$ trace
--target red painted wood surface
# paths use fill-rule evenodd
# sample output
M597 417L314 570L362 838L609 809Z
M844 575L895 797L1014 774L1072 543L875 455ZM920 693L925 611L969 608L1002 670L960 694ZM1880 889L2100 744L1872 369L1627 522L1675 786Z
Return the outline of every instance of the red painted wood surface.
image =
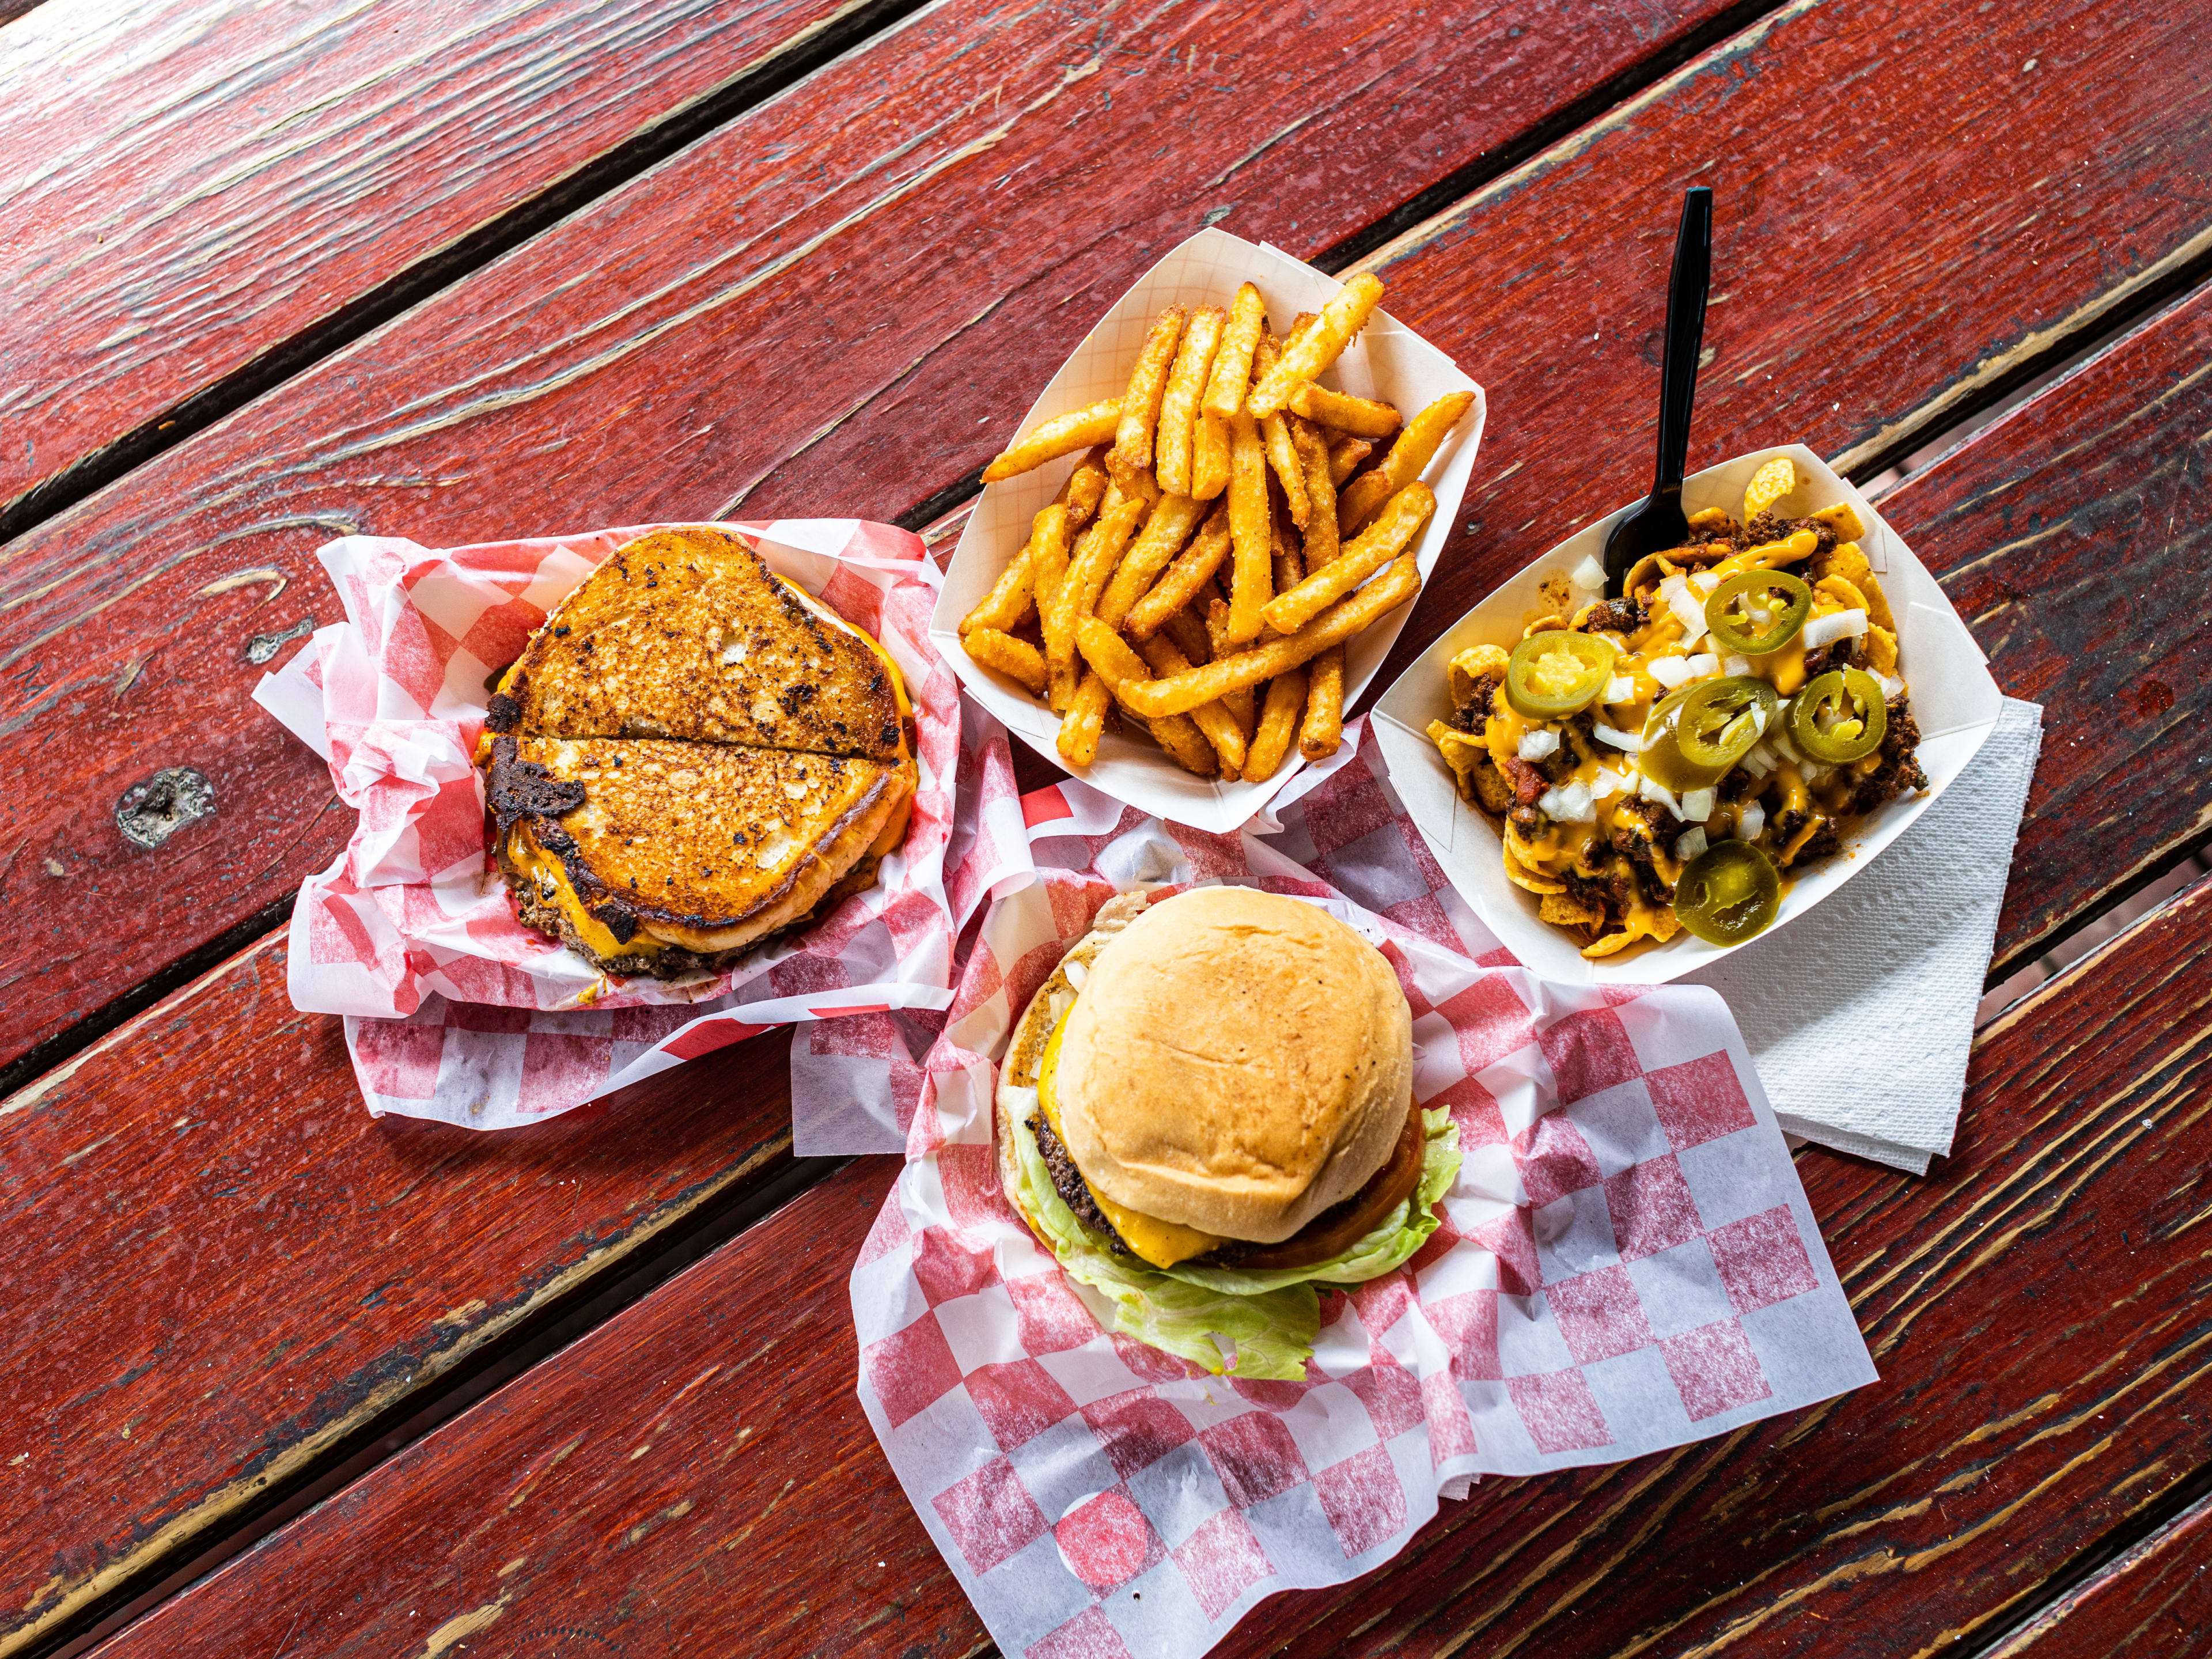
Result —
M2203 625L2199 597L2212 590L2212 290L2202 289L2019 408L1999 426L1910 480L1882 502L1883 510L1944 584L2011 694L2045 704L2045 738L2001 918L1997 971L2002 972L2087 907L2140 880L2212 831L2212 746L2203 736L2212 714L2212 629Z
M1266 1602L1217 1650L1226 1655L1688 1652L1903 1654L1985 1630L2094 1539L2212 1460L2212 1310L2198 1226L2207 1211L2200 1139L2212 1063L2212 882L2043 991L1978 1046L1960 1154L1929 1181L1816 1155L1801 1166L1883 1376L1844 1399L1669 1455L1573 1474L1487 1483L1430 1526L1400 1562L1337 1592L1302 1592ZM654 1652L967 1653L981 1635L879 1455L855 1401L846 1277L891 1169L873 1160L817 1188L100 1649L104 1659L283 1650L289 1656L392 1652L459 1628L514 1653L650 1643Z
M992 450L1087 318L1165 245L1222 207L1228 228L1311 249L1510 127L1499 109L1529 110L1641 47L1572 8L1515 42L1504 21L1420 31L1395 13L1341 51L1348 12L1303 13L1250 57L1254 10L1166 11L1141 22L969 3L926 15L573 221L27 538L0 581L0 727L49 745L54 787L0 805L0 846L20 849L0 888L22 916L0 1037L12 1053L287 891L343 838L319 767L247 702L246 640L332 611L307 555L325 536L356 528L445 540L722 509L897 514L959 477ZM1699 453L1797 434L1830 449L1922 417L1974 363L2021 351L2190 246L2197 230L2156 179L2212 161L2198 70L2166 16L2106 15L2071 3L2002 9L1968 31L1939 0L1832 0L1759 30L1643 105L1556 149L1389 265L1395 303L1491 384L1495 412L1486 459L1440 582L1404 638L1414 648L1492 580L1641 479L1654 372L1644 362L1679 170L1725 142L1753 199L1737 203L1713 325ZM1988 227L1964 212L1899 218L1933 173L1960 200L2014 189L2020 155L2068 131L2045 185L2067 201L2014 241L2036 263L1988 283ZM210 779L216 811L148 854L110 830L114 804L131 785L179 765ZM1474 96L1478 119L1440 152L1421 114ZM1768 270L1818 255L1851 277L1777 291ZM1869 346L1884 325L1926 303L1944 326L1915 325L1910 351ZM289 572L281 602L263 586L206 592L241 570ZM88 945L85 918L129 915L129 939ZM2041 50L2050 63L2023 80L1996 70ZM1742 382L1752 364L1781 364L1778 381Z
M0 36L0 337L8 338L8 374L0 386L0 507L257 357L338 314L350 302L860 7L852 0L564 0L525 7L458 7L435 0L297 0L280 7L250 0L53 0Z
M0 1652L12 1651L131 1570L220 1530L268 1486L391 1407L420 1395L580 1281L602 1279L708 1202L726 1201L785 1165L788 1139L787 1038L765 1035L652 1080L605 1103L526 1129L483 1136L364 1112L337 1020L289 1009L281 935L119 1031L73 1066L0 1104L0 1225L4 1225L0 1359L9 1407L0 1423Z
M2128 1655L2132 1659L2176 1659L2212 1650L2212 1499L2203 1501L2066 1596L2022 1631L1991 1651L1989 1659L2063 1659L2067 1656Z

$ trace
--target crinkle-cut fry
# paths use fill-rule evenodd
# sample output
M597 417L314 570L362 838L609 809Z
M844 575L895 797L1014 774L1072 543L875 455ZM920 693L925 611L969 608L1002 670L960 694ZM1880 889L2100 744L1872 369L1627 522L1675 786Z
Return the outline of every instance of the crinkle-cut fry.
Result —
M1138 640L1147 638L1201 592L1230 553L1232 544L1225 504L1215 507L1191 543L1122 619L1125 630Z
M1416 481L1397 493L1372 525L1346 545L1334 562L1309 575L1297 587L1271 600L1265 611L1265 623L1286 634L1295 632L1326 607L1338 601L1376 570L1401 556L1412 544L1435 510L1436 500L1429 487Z
M1352 437L1343 437L1329 444L1330 474L1333 484L1340 487L1373 452L1374 445L1366 440Z
M1185 712L1240 686L1254 685L1306 663L1333 645L1343 642L1418 592L1422 580L1410 552L1397 558L1381 576L1322 613L1294 635L1261 642L1250 648L1172 678L1127 688L1123 700L1133 712L1149 720L1165 714Z
M1049 675L1047 699L1055 712L1064 712L1078 683L1075 639L1075 623L1095 607L1097 597L1127 546L1146 507L1143 499L1122 495L1118 483L1109 489L1099 515L1076 545L1063 576L1054 587L1050 606L1042 613L1042 634Z
M1322 427L1358 437L1378 440L1397 432L1401 422L1398 410L1386 402L1361 398L1309 382L1300 385L1290 398L1288 409Z
M1261 431L1271 466L1281 483L1294 520L1302 531L1304 527L1307 507L1303 485L1303 472L1287 421L1279 411L1261 422ZM1263 336L1255 353L1253 374L1262 376L1272 369L1279 352L1279 344L1271 336Z
M1101 443L1115 436L1121 420L1121 404L1116 400L1108 399L1050 418L1023 435L986 467L981 476L985 483L998 482L1031 471L1050 460Z
M1110 627L1120 628L1133 606L1182 549L1207 513L1205 504L1187 495L1164 495L1152 508L1143 528L1120 562L1096 607L1096 614Z
M1180 341L1187 315L1186 307L1174 304L1163 311L1148 331L1120 405L1113 448L1107 459L1109 469L1127 494L1133 476L1150 471L1153 462L1154 436L1168 375Z
M1301 755L1309 761L1322 761L1336 753L1341 744L1345 670L1345 647L1340 643L1319 653L1309 665L1305 710L1299 729L1298 742Z
M1242 283L1233 299L1201 403L1201 408L1225 422L1243 411L1253 371L1255 351L1267 324L1264 297L1253 283Z
M1194 708L1188 716L1216 752L1220 775L1232 778L1242 771L1247 751L1247 739L1238 720L1221 700ZM1164 633L1146 642L1140 653L1155 674L1163 677L1188 671L1194 664Z
M1262 627L1262 611L1273 596L1271 560L1273 547L1272 510L1268 496L1266 454L1254 420L1242 414L1231 423L1232 460L1228 505L1233 552L1231 597L1231 638L1240 642L1258 637Z
M1152 681L1152 671L1144 660L1111 629L1094 617L1085 617L1079 624L1076 636L1085 663L1102 678L1116 701L1134 714L1127 696ZM1140 717L1156 741L1186 769L1200 775L1212 775L1215 769L1214 749L1187 711Z
M1268 684L1266 697L1248 753L1243 776L1247 782L1265 782L1280 768L1298 728L1300 713L1307 696L1307 672L1303 667L1292 666L1275 676Z
M1191 495L1203 502L1218 499L1226 489L1231 471L1231 441L1228 422L1208 410L1201 410L1194 423Z
M1086 767L1095 760L1111 694L1102 678L1095 671L1086 672L1063 714L1055 744L1063 760L1072 767Z
M1382 283L1370 273L1361 272L1351 278L1330 298L1316 321L1288 343L1273 368L1249 394L1248 409L1260 417L1285 408L1300 384L1315 380L1334 362L1375 310L1384 291Z
M1192 494L1193 428L1225 320L1225 313L1218 307L1201 306L1190 313L1162 395L1155 443L1155 476L1164 495Z
M1348 538L1362 529L1395 494L1421 477L1443 439L1473 404L1474 394L1468 391L1449 393L1418 412L1377 466L1352 481L1339 497L1339 535Z
M1316 574L1335 560L1340 549L1336 526L1336 494L1331 473L1327 446L1317 429L1302 416L1293 419L1292 433L1303 472L1302 483L1308 501L1303 553L1305 572Z
M981 602L960 621L959 630L963 636L977 629L1011 630L1030 615L1036 605L1035 574L1041 564L1056 575L1066 562L1069 509L1057 501L1039 511L1033 519L1031 536Z
M1004 631L991 628L980 628L967 635L963 642L970 658L979 665L1018 682L1034 694L1042 696L1047 690L1048 675L1044 656L1037 647Z

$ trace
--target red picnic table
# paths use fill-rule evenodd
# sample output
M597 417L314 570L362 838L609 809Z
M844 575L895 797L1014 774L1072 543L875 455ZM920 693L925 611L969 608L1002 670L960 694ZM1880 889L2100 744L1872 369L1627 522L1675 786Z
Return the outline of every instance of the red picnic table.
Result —
M1491 424L1453 541L1380 683L1533 553L1641 489L1651 448L1660 306L1680 187L1711 184L1720 221L1692 463L1798 439L1863 483L1944 584L2008 692L2043 703L2046 733L1998 933L1992 983L2081 932L2212 838L2209 443L2212 440L2212 75L2190 9L2074 0L1752 0L1374 8L916 0L564 0L489 11L405 0L4 0L0 30L0 891L16 918L1 1004L0 1655L974 1653L988 1642L894 1480L860 1408L846 1279L896 1163L791 1156L786 1033L752 1040L543 1126L486 1137L365 1112L337 1019L295 1013L284 991L290 897L350 832L323 764L248 702L264 667L337 612L313 550L354 531L442 544L669 518L851 514L956 533L979 472L1081 329L1162 252L1206 223L1389 283L1390 308L1487 386ZM1813 1149L1797 1164L1882 1379L1824 1406L1641 1461L1479 1486L1368 1578L1265 1601L1221 1653L2212 1652L2212 1297L2207 1297L2212 884L2198 884L2064 969L1981 1030L1956 1152L1923 1180Z

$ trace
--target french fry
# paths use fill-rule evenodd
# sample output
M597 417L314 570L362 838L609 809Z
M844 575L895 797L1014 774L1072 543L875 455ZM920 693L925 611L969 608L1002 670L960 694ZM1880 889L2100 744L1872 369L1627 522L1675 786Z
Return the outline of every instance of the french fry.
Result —
M1147 639L1171 617L1191 603L1228 556L1232 544L1226 507L1216 507L1192 543L1122 619L1126 630L1137 640Z
M1274 527L1274 540L1272 566L1274 589L1279 593L1289 591L1304 580L1306 570L1301 546L1278 521Z
M1301 710L1306 697L1308 675L1304 668L1293 665L1276 675L1268 684L1264 707L1249 749L1243 776L1247 782L1265 782L1280 768L1297 729Z
M1056 501L1067 507L1069 515L1068 532L1071 539L1090 522L1098 509L1110 478L1105 465L1106 447L1103 445L1094 447L1078 465L1062 488Z
M1301 755L1309 761L1321 761L1334 754L1341 744L1346 648L1340 643L1321 653L1309 664L1304 714L1299 729L1298 742Z
M1407 485L1421 477L1444 437L1473 405L1474 393L1464 392L1449 393L1420 410L1406 427L1380 465L1352 482L1339 498L1339 531L1343 538L1360 531L1386 501Z
M1225 422L1243 410L1253 368L1255 350L1267 326L1266 301L1255 286L1247 282L1240 286L1231 304L1201 404L1203 410Z
M1004 632L1018 625L1031 612L1035 604L1035 572L1041 559L1053 570L1065 564L1069 509L1057 501L1039 511L1034 517L1031 538L1001 574L987 597L960 622L959 631L963 637L978 629ZM1048 549L1054 544L1059 548L1056 561Z
M1094 610L1097 596L1127 545L1146 505L1140 497L1124 495L1118 483L1109 488L1098 516L1073 551L1065 574L1055 586L1050 606L1042 614L1042 632L1049 677L1047 697L1054 712L1064 712L1077 687L1075 633L1077 621Z
M1120 628L1132 608L1188 542L1206 513L1206 505L1188 495L1164 495L1153 507L1142 531L1123 556L1096 605L1096 614L1110 627Z
M1286 420L1279 411L1260 422L1270 463L1282 485L1294 520L1301 531L1305 527L1306 500L1303 486L1303 471ZM1272 371L1278 356L1279 344L1270 337L1263 337L1256 349L1253 373L1262 376Z
M1004 631L987 627L971 631L962 641L971 659L981 665L1018 681L1035 695L1042 695L1048 688L1048 670L1043 653L1035 647Z
M1224 702L1217 701L1192 710L1188 717L1215 750L1220 775L1232 778L1240 773L1246 759L1247 738L1237 720ZM1164 676L1188 672L1193 665L1188 658L1164 634L1146 642L1140 653L1156 675Z
M1145 661L1110 628L1094 617L1085 617L1077 626L1078 644L1085 662L1104 682L1116 701L1129 708L1128 694L1152 682L1152 672ZM1215 769L1214 750L1187 710L1142 718L1153 737L1184 768L1200 775L1212 775Z
M1426 485L1415 481L1395 495L1372 525L1344 547L1336 560L1310 574L1297 587L1273 599L1264 611L1264 622L1287 635L1297 631L1318 613L1343 598L1370 574L1398 557L1412 544L1435 510L1436 499Z
M1201 607L1196 602L1169 618L1162 630L1192 665L1203 665L1215 655L1208 624L1201 619ZM1251 688L1244 686L1225 695L1220 701L1237 722L1241 736L1249 747L1255 724L1255 694Z
M1366 440L1346 436L1328 445L1332 484L1340 487L1373 452L1374 445Z
M1168 714L1183 713L1238 687L1254 685L1305 664L1331 646L1343 642L1418 592L1422 580L1412 555L1399 556L1380 577L1320 614L1294 635L1262 642L1249 649L1170 678L1127 687L1122 699L1132 712L1149 720Z
M1121 421L1121 404L1109 398L1047 420L1017 441L984 469L981 481L992 483L1024 473L1057 458L1115 438Z
M1194 423L1191 495L1196 499L1206 501L1216 499L1226 489L1231 471L1231 442L1227 421L1208 410L1201 410Z
M1270 560L1273 544L1272 514L1267 491L1266 453L1253 418L1241 414L1231 424L1232 452L1231 475L1228 493L1228 514L1234 553L1231 593L1231 637L1239 642L1257 638L1262 625L1261 612L1272 597Z
M1308 500L1308 514L1304 527L1304 562L1307 573L1317 573L1334 562L1339 553L1335 494L1327 446L1316 428L1302 416L1293 421L1292 434L1303 470L1302 483Z
M1175 356L1187 314L1185 307L1179 305L1167 307L1148 331L1127 389L1120 402L1113 449L1108 458L1109 469L1129 494L1133 476L1151 471L1153 459L1154 434L1169 370Z
M1301 385L1292 395L1287 406L1289 410L1322 427L1355 436L1377 440L1396 433L1401 422L1397 410L1389 404L1354 397L1309 382Z
M1225 314L1218 307L1201 306L1190 314L1162 395L1155 447L1156 476L1161 491L1166 495L1192 495L1193 427L1225 322Z
M1315 323L1288 343L1273 371L1249 392L1247 409L1257 417L1276 413L1286 407L1300 383L1313 381L1339 357L1378 305L1383 291L1382 283L1370 273L1355 274L1327 303Z
M1072 767L1086 767L1095 760L1107 710L1112 697L1103 680L1094 672L1086 672L1064 713L1055 744L1062 758Z

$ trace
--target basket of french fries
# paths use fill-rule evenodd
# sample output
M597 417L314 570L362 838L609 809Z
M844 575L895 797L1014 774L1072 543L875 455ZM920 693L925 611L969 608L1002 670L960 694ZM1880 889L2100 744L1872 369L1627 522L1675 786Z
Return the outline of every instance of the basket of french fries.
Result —
M1370 274L1340 282L1277 252L1209 228L1175 249L1119 300L1051 380L984 477L986 487L954 553L932 623L932 636L970 694L1031 746L1122 801L1203 830L1224 831L1247 821L1304 765L1337 752L1345 711L1367 689L1440 553L1469 477L1485 417L1481 388L1379 307L1383 285Z

